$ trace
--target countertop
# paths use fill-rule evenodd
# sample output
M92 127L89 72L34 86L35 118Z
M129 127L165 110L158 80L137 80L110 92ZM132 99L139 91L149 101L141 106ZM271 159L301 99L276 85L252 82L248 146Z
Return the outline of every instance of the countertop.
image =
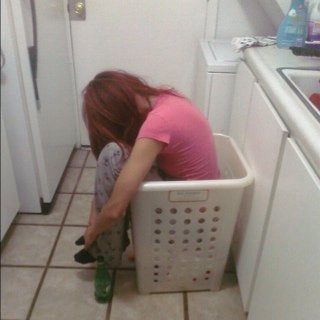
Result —
M320 69L320 58L312 57L294 56L290 50L286 49L280 49L275 46L270 46L266 47L255 47L249 48L244 51L244 58L247 63L255 75L259 83L269 98L288 129L290 137L294 139L314 169L318 176L320 176L320 124L316 119L306 108L304 104L277 71L278 68L305 68Z

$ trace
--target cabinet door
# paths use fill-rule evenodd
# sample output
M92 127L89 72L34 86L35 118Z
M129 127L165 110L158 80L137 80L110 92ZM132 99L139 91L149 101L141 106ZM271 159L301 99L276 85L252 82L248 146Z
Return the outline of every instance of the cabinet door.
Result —
M239 65L236 76L235 81L233 98L231 106L232 106L229 129L229 134L237 143L242 151L243 147L245 137L246 127L248 116L250 103L252 95L252 91L253 85L255 81L255 77L247 66L245 62L241 62Z
M249 306L251 293L255 278L256 269L261 249L263 245L264 234L268 219L269 208L273 192L275 179L278 169L278 164L282 155L284 142L287 135L287 130L265 94L258 83L254 84L247 124L243 152L254 174L255 180L253 187L245 191L235 235L234 247L235 251L235 261L241 294L246 312Z
M287 139L283 160L277 185L264 245L249 313L249 320L319 320L320 310L319 298L320 294L320 234L319 230L320 222L320 181L308 163L299 149L291 139Z

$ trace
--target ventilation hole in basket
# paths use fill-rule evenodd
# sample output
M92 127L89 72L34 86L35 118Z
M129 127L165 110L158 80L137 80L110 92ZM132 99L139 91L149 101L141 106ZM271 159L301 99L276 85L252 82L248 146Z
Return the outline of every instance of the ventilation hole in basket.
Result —
M185 224L187 225L191 223L191 220L189 219L185 219L184 221L184 225Z
M205 207L201 207L200 209L199 207L199 212L202 213L206 212L207 208Z
M198 221L198 223L202 224L206 221L205 220L204 218L200 218Z
M152 275L157 276L160 274L158 272L153 272L155 273Z
M157 214L160 214L164 211L160 208L156 208L155 211Z
M177 221L174 219L172 219L168 222L172 225L176 224Z
M174 214L177 213L177 209L175 208L171 208L170 211L170 213Z
M187 208L183 211L188 214L192 212L192 209L191 208Z
M159 265L154 265L155 270L156 269L159 269Z
M154 280L152 281L156 283L160 281L158 279L154 279Z
M202 248L198 247L196 249L197 252L202 251Z
M184 239L183 242L183 244L185 244L189 243L189 240L188 239Z
M215 213L216 212L220 211L220 206L215 206L214 209Z
M167 242L172 245L173 244L176 242L172 239L171 239Z
M199 233L203 233L204 231L205 230L201 228L196 231Z
M198 240L197 238L197 243L200 243L204 240L200 238Z
M190 230L187 229L183 231L183 234L186 235L190 233Z
M209 280L209 277L206 277L203 279L208 280Z
M206 274L210 274L211 272L212 271L208 270L207 269Z
M211 232L216 232L217 230L216 226L215 228L214 226L212 229L211 227Z
M174 230L169 230L169 234L172 235L173 235L177 232Z
M160 244L161 243L160 239L155 239L155 241L153 241L157 244Z
M218 222L220 220L219 217L215 217L211 220L214 222Z
M154 232L154 233L159 235L160 233L161 235L161 230L160 229L156 229Z
M155 222L157 224L161 224L162 222L162 220L160 219L156 219Z
M197 278L193 278L192 281L195 282L197 281Z
M171 248L170 248L167 250L169 254L171 254L175 251ZM169 255L168 260L173 258L170 256Z
M216 237L211 237L210 240L212 242L216 240Z

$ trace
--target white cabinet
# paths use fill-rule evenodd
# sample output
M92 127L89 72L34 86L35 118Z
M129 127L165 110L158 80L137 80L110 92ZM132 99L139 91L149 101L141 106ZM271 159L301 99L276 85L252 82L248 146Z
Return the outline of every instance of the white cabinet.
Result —
M320 234L319 230L320 222L320 181L295 143L288 137L286 144L271 212L269 224L266 236L249 313L249 320L319 320L320 310L319 298L320 288Z
M206 117L207 117L213 131L219 133L228 134L231 110L234 85L239 57L234 51L229 40L214 39L210 41L204 40L200 41L197 62L197 67L193 97L193 101Z
M270 204L272 200L278 168L278 164L282 156L284 142L288 133L286 128L258 83L254 83L249 108L249 113L247 119L243 145L243 153L251 168L254 174L255 180L253 187L245 191L244 198L240 211L233 248L237 272L241 294L245 310L248 311L251 295L264 238L264 234L267 226L270 209Z
M16 183L13 171L10 152L8 144L6 131L2 115L1 118L1 241L18 211L20 206L16 185Z
M253 85L256 81L254 76L251 71L248 67L245 62L241 62L238 67L237 74L236 73L234 92L232 102L232 108L230 120L229 130L229 134L236 142L242 151L244 142L250 103L252 95L252 91Z

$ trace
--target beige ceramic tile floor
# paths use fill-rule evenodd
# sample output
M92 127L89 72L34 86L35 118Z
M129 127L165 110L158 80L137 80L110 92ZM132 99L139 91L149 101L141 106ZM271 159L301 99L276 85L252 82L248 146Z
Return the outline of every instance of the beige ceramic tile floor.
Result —
M84 232L90 203L93 195L93 182L95 170L95 161L89 150L79 149L73 155L58 191L55 203L48 215L18 214L2 245L1 262L1 320L130 320L242 320L246 319L242 307L236 278L233 273L226 273L223 282L220 292L191 292L142 295L138 294L136 286L134 265L127 261L125 256L122 266L118 269L112 271L115 277L115 287L113 300L107 304L99 304L95 302L93 294L93 281L95 265L79 265L73 261L73 256L79 249L73 242Z

